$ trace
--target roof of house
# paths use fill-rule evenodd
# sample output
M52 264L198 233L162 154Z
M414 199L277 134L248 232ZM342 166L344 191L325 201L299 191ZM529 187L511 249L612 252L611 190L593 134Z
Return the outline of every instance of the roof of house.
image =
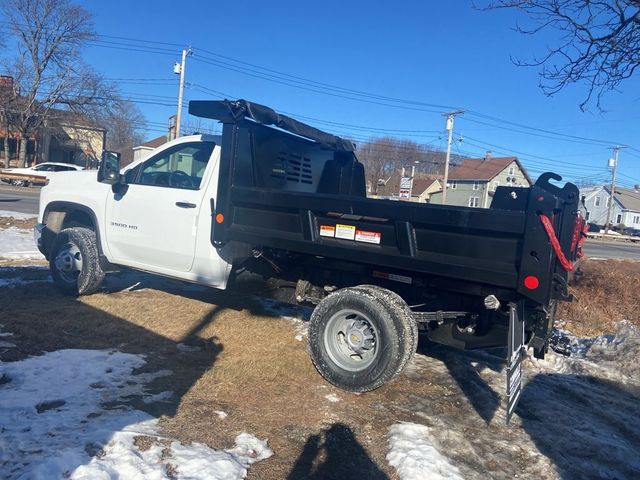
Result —
M168 142L166 135L165 135L158 137L141 144L137 147L142 147L153 148L151 149L157 148L164 144Z
M489 181L496 176L515 161L527 180L532 184L533 182L524 168L519 161L517 157L492 157L490 158L467 158L450 172L448 178L450 180L472 180Z
M615 197L618 202L623 206L623 209L628 210L636 211L640 212L640 190L635 189L631 188L625 188L615 187ZM610 194L610 187L606 186L603 188L606 192Z
M421 194L431 186L434 182L438 181L438 175L417 172L414 175L412 191L412 195L417 195ZM383 196L395 196L399 195L401 174L402 173L396 172L388 179L384 185L379 185L377 189L377 194Z

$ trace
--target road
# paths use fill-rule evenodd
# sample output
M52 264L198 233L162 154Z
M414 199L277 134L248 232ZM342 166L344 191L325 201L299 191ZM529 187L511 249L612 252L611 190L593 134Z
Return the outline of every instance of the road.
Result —
M34 187L15 187L7 185L0 185L0 210L17 212L29 214L38 214L40 188Z
M40 189L33 187L14 187L6 185L0 185L0 210L11 211L33 214L37 214L39 206L39 197ZM640 244L633 244L629 243L605 241L589 239L585 243L584 250L588 257L605 258L628 259L640 260Z
M590 239L585 242L583 249L587 257L600 258L640 260L640 243L632 243L617 241L606 241Z

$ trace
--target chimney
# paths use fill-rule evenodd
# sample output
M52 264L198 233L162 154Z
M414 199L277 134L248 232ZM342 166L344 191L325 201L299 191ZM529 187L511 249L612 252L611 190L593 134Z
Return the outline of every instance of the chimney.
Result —
M486 161L491 160L492 156L492 151L486 151L485 158L484 156L484 161Z
M8 75L0 75L0 90L12 90L13 88L13 77Z

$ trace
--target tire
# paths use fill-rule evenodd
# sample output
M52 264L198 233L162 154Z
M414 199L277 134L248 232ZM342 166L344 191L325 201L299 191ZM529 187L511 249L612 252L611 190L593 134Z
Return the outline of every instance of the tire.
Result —
M383 385L399 374L410 360L415 352L418 338L417 327L410 310L404 301L394 293L379 287L371 286L360 286L340 290L323 299L314 310L309 325L309 348L311 358L316 368L325 379L334 385L345 390L357 392L371 391Z
M95 231L85 227L74 227L64 229L57 235L53 243L50 257L50 271L55 284L64 294L73 296L88 295L95 292L100 286L104 279L105 274L100 266Z

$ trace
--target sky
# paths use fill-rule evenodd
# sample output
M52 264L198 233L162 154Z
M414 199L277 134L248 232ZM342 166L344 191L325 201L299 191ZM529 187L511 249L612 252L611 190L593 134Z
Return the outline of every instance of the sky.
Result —
M322 2L280 1L132 1L115 0L79 2L93 14L98 38L84 52L85 60L117 85L122 95L137 103L148 120L148 138L163 134L169 116L176 113L178 78L172 70L184 47L193 47L193 55L187 58L185 99L243 98L266 105L318 127L360 141L387 134L445 149L446 143L444 112L457 107L466 111L455 119L453 153L469 156L483 156L488 149L496 156L517 155L534 178L544 171L555 171L570 180L604 182L611 178L607 163L613 144L629 145L620 151L619 180L622 187L640 183L640 73L604 99L604 114L593 104L586 113L578 108L586 93L586 85L573 85L549 99L539 88L538 69L514 66L513 57L528 59L543 54L554 39L554 33L526 37L512 30L518 20L525 20L512 11L483 11L473 8L471 0L374 2L326 0ZM220 128L208 123L199 127Z

